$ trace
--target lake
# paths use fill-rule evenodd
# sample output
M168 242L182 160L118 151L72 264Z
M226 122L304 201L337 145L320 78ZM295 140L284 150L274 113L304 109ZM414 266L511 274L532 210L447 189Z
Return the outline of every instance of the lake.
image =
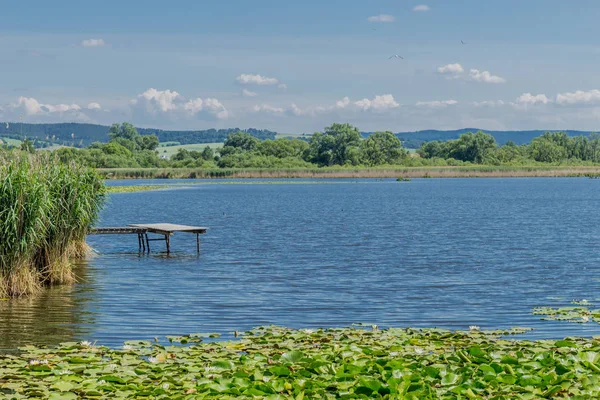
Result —
M440 327L465 330L472 324L488 329L522 326L536 328L527 338L555 338L600 335L600 325L543 321L530 313L535 306L569 306L573 299L599 300L600 180L581 178L507 179L416 179L408 183L391 180L315 180L241 181L248 184L226 184L222 181L110 181L110 185L178 184L176 189L111 195L98 226L120 226L130 223L167 222L211 227L202 238L201 255L197 255L194 235L179 233L172 238L172 255L165 255L163 242L152 242L151 254L139 254L136 236L89 236L89 243L99 254L76 269L80 282L74 286L53 288L36 298L0 302L0 347L8 350L27 343L48 344L76 340L88 340L116 347L126 340L215 331L228 338L232 331L272 324L294 327L342 327L358 322L397 327Z

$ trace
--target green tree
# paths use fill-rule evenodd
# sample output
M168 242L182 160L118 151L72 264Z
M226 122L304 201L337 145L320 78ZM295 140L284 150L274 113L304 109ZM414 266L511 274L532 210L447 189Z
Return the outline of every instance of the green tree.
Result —
M543 135L534 139L533 139L529 146L530 155L534 160L539 162L554 163L560 162L568 157L567 149L561 145L559 141L552 140L551 136Z
M323 133L318 132L313 135L309 143L309 147L305 153L305 160L316 163L320 165L343 165L347 163L354 163L358 161L356 148L357 149L360 143L361 137L359 130L355 127L347 123L345 124L334 123L332 126L326 127Z
M395 164L408 156L407 150L403 149L401 141L392 133L388 131L384 132L377 132L371 135L366 139L362 141L360 145L361 155L361 160L365 165L372 166L388 164Z
M249 151L253 150L257 148L260 142L258 139L246 133L242 132L237 132L228 136L224 143L224 147L232 147L240 149L245 151Z
M497 145L493 136L480 131L475 134L471 133L467 133L462 135L456 140L448 142L449 147L449 158L453 158L457 160L466 161L476 163L482 163L488 153L496 149Z
M267 156L273 156L278 158L295 157L301 157L308 148L309 146L307 142L302 140L282 138L282 139L260 141L257 151L261 154Z
M139 134L136 128L130 123L125 122L121 124L116 123L112 125L109 129L109 136L114 139L115 138L123 138L128 140L135 141Z
M206 161L210 161L214 160L214 153L213 149L208 146L206 146L203 150L201 154L202 159L203 159Z

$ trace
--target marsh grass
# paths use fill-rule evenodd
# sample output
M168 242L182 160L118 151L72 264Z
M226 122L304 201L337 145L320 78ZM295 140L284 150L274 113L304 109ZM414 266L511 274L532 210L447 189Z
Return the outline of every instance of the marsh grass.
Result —
M594 166L495 166L475 165L477 166L413 167L346 168L342 167L335 167L304 169L205 169L183 168L167 168L99 169L98 172L107 179L194 179L229 178L353 178L463 178L486 177L589 177L600 176L600 167Z
M106 189L100 177L93 171L73 163L63 164L50 154L38 154L34 155L14 151L0 153L0 297L29 295L37 292L45 285L72 283L75 278L72 272L70 259L84 257L89 250L84 241L89 228L96 220L104 201Z

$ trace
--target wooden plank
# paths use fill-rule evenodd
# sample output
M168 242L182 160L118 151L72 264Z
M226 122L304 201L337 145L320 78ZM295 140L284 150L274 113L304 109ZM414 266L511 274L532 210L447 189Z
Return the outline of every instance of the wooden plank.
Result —
M89 234L143 234L147 232L147 229L143 228L135 227L103 227L101 228L94 228L89 231Z
M166 223L156 223L152 224L130 224L127 226L146 229L150 232L164 234L171 234L175 232L184 232L201 234L205 234L208 228L202 227L183 225Z

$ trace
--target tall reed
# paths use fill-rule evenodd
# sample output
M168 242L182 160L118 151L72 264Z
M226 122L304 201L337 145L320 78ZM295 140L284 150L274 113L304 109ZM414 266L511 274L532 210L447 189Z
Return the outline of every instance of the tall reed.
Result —
M64 164L50 154L29 154L16 151L2 151L0 155L0 297L28 295L37 292L45 285L74 282L70 259L84 257L86 249L85 238L89 227L94 224L103 205L106 190L102 180L95 172L74 163Z

